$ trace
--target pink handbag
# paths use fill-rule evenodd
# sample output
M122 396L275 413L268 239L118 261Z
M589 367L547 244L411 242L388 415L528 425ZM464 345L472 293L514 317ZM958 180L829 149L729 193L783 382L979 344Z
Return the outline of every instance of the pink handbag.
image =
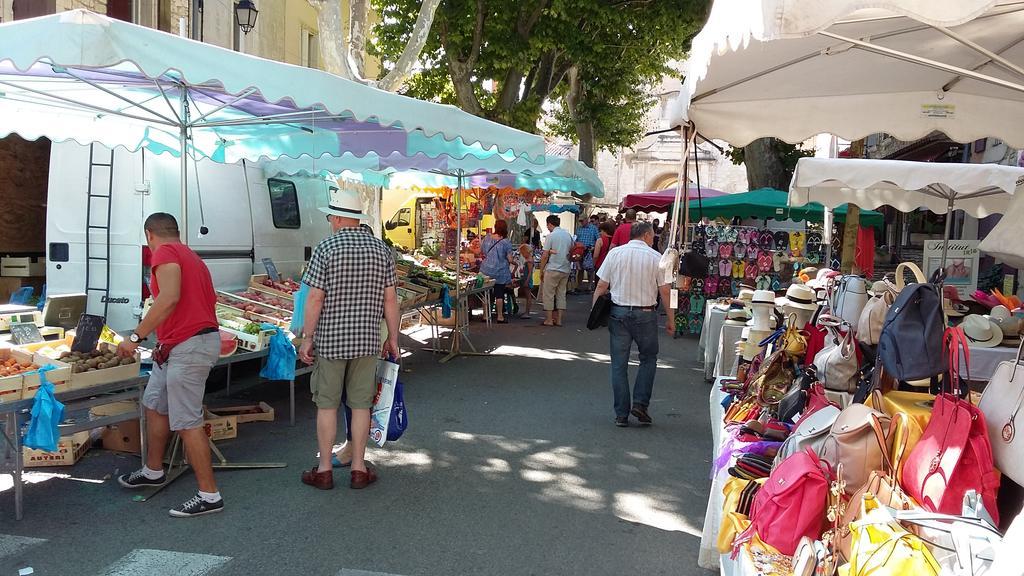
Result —
M738 546L751 538L755 532L763 541L785 555L792 556L802 538L819 539L825 529L830 473L826 472L828 464L820 460L814 452L809 449L795 453L781 462L771 473L761 490L756 495L750 514L751 527L737 538L734 547L734 552L738 550Z
M998 525L996 500L1000 479L996 471L984 414L967 400L961 399L959 395L960 370L959 361L961 352L969 363L969 352L965 336L960 328L946 329L945 340L950 346L949 360L950 370L945 381L951 382L952 393L943 393L935 398L929 422L920 439L911 451L903 467L901 481L904 491L918 502L925 510L957 515L961 513L964 495L969 490L975 490L981 495L984 505Z

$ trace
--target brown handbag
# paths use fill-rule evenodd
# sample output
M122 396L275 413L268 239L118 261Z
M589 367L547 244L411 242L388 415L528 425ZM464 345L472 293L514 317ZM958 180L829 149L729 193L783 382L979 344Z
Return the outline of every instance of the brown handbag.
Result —
M823 445L821 457L835 468L841 463L845 471L846 488L851 492L866 483L871 471L883 469L887 461L889 448L884 429L890 426L890 417L884 413L861 404L851 404L842 411L836 419Z
M909 510L918 508L918 504L902 490L896 478L894 466L904 456L907 447L908 421L906 414L899 413L894 415L889 427L889 436L893 440L889 454L885 457L886 470L872 470L866 482L855 491L846 506L836 533L836 551L845 561L850 559L852 539L851 523L860 519L861 511L859 504L863 499L865 493L873 494L879 503L897 510Z
M763 361L752 382L753 390L757 390L757 401L759 405L767 407L777 405L789 390L795 377L795 373L791 361L784 348L780 348Z

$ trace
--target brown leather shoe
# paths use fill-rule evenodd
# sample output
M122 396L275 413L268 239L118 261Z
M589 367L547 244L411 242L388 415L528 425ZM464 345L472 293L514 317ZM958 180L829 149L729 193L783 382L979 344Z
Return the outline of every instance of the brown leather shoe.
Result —
M317 465L310 470L303 471L301 477L303 483L322 490L329 490L334 488L333 470L329 470L324 472L319 472Z
M355 470L351 471L351 478L350 487L353 489L361 489L365 488L377 480L377 474L375 469L372 465L368 464L366 466L367 470L365 472Z

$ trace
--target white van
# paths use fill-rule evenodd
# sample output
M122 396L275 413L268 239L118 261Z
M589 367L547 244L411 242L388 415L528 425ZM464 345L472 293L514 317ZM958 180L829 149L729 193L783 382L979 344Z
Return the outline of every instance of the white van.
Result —
M130 152L68 142L51 145L46 222L47 261L46 278L48 294L89 293L88 312L106 315L108 324L115 329L130 329L137 324L147 272L143 264L144 220L152 212L169 212L181 221L180 160L168 154L156 155L146 151ZM297 277L316 244L329 233L329 224L317 207L326 205L332 181L320 178L267 175L261 166L251 163L228 165L208 161L188 162L188 244L206 261L218 290L244 288L253 273L265 273L263 258L270 258L284 277Z

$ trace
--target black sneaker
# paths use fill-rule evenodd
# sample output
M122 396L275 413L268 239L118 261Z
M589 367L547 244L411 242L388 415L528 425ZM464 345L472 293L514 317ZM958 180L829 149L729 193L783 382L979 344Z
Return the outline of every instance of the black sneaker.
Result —
M118 481L121 486L127 488L132 489L148 487L155 487L163 485L167 479L166 473L161 475L158 479L151 479L145 476L141 469L128 474L125 474L118 477Z
M646 407L640 406L634 406L631 411L631 413L638 421L641 426L650 426L653 422L647 411Z
M628 427L629 425L628 421L628 417L616 417L614 421L615 425L618 427Z
M224 506L224 502L222 498L216 502L212 503L205 501L202 497L197 494L179 506L174 508L169 511L170 516L182 518L187 517L192 517L219 512L223 510Z

